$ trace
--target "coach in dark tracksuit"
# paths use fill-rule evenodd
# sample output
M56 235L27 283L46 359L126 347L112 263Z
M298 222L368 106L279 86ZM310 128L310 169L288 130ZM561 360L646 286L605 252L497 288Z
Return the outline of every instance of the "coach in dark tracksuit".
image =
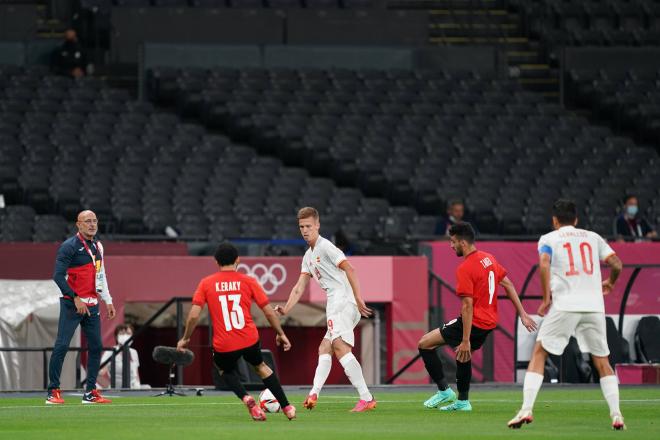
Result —
M83 211L78 215L77 222L78 233L63 242L58 249L53 279L61 291L58 332L49 366L49 382L47 404L64 404L59 387L63 362L73 335L80 324L87 339L89 349L86 387L82 403L111 403L96 390L96 380L100 365L102 345L99 306L98 301L99 296L105 302L109 319L114 318L116 312L108 288L103 260L103 248L100 242L94 239L98 229L98 221L93 211Z

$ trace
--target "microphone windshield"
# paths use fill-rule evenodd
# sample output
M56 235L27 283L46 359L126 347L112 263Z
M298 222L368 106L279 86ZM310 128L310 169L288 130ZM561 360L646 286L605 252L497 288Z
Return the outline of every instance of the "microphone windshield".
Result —
M157 346L153 349L152 357L156 362L169 365L174 364L184 366L190 365L194 360L194 353L190 350L187 349L183 352L177 351L175 347Z

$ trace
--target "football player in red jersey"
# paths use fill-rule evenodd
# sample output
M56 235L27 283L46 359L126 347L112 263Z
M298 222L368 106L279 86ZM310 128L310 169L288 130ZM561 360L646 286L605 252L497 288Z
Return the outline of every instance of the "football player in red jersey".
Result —
M296 416L295 406L290 405L277 376L262 358L259 334L250 312L252 302L256 303L277 333L276 340L277 345L282 345L285 351L289 350L291 345L280 324L279 320L264 291L254 278L236 271L239 261L237 248L228 243L218 245L215 256L220 271L202 279L193 297L192 306L187 319L184 335L177 345L177 350L183 350L188 344L198 321L204 305L208 304L213 327L213 360L229 387L245 404L253 419L257 421L263 421L267 419L253 397L248 394L240 380L237 368L237 361L242 357L250 364L279 402L285 415L291 420Z
M508 279L506 269L500 265L493 255L478 250L475 246L475 232L469 223L458 223L449 228L450 243L457 256L465 258L456 271L457 283L456 292L462 303L460 316L424 335L419 342L418 348L429 374L438 387L438 392L423 403L428 408L436 408L442 404L454 402L439 408L444 411L471 411L472 407L468 399L471 376L471 353L481 347L488 335L497 326L497 285L501 285L514 305L523 324L530 332L536 330L536 324L525 311L519 299L513 283ZM456 351L456 380L458 395L449 387L445 378L441 361L436 352L437 347L449 344Z

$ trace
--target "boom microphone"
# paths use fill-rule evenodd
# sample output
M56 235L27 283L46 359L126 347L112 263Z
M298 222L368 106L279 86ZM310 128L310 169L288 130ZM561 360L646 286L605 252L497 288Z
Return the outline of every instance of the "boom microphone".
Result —
M190 365L194 360L194 354L189 348L182 352L178 351L175 347L160 346L156 346L153 351L152 356L153 360L159 363L166 364L174 364L184 366Z

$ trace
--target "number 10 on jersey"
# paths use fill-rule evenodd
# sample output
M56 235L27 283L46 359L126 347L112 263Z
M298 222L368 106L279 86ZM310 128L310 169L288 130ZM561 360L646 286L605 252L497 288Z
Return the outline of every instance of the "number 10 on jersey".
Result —
M580 253L583 272L588 275L592 275L594 270L593 255L592 249L589 243L583 241L579 246ZM575 276L581 273L576 269L573 255L573 251L571 243L565 243L563 246L567 251L569 263L569 270L564 274L567 276Z
M239 294L235 294L231 295L220 295L219 300L221 307L226 331L230 331L234 329L242 329L245 325L245 319L243 311L240 305L241 295ZM229 301L231 301L231 311L229 307Z

